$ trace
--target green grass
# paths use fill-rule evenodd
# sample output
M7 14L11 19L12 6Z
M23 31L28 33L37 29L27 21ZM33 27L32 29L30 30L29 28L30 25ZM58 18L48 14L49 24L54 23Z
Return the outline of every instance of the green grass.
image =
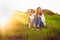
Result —
M47 29L46 27L45 29L45 27L40 30L36 30L35 27L33 31L31 27L31 29L28 29L27 25L26 26L27 23L27 22L27 21L24 22L26 22L26 25L25 23L23 26L22 24L21 27L15 26L17 27L13 30L9 30L9 31L5 33L5 37L2 37L6 39L4 40L10 40L8 39L15 40L60 40L60 16L56 15L50 16L52 15L45 14L46 24ZM25 17L24 20L25 20L26 20Z

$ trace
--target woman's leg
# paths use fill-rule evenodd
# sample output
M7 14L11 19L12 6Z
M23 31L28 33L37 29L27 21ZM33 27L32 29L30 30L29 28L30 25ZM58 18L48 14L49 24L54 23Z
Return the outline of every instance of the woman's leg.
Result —
M42 18L38 17L37 22L37 27L40 27L41 19Z
M34 28L37 24L37 18L34 18Z
M40 26L43 27L44 27L44 25L42 21L41 22Z

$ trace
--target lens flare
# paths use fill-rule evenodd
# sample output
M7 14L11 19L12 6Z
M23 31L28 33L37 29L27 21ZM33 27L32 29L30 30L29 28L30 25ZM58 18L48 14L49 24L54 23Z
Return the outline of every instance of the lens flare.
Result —
M0 29L3 34L5 31L5 27L6 29L5 25L9 20L9 19L8 15L7 17L1 15L0 18Z

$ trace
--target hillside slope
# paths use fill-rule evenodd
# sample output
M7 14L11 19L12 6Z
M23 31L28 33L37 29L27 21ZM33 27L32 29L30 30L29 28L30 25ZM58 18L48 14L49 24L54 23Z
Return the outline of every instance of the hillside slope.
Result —
M45 14L46 23L46 27L48 28L42 28L42 30L38 30L34 29L35 30L28 29L27 24L26 26L27 22L27 19L28 13L21 13L17 12L19 13L14 14L11 19L11 22L9 23L10 25L6 26L11 28L6 28L5 36L6 37L4 38L9 40L9 38L12 40L60 40L60 21L59 23L60 19L60 16L56 15L50 16L52 15Z

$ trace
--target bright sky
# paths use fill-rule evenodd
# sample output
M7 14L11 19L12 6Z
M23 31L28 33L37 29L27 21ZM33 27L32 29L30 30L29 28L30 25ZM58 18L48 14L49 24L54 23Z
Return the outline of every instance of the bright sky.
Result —
M60 0L11 0L9 1L12 7L13 4L13 9L18 9L24 11L29 8L31 8L35 9L39 6L43 8L41 9L48 9L53 11L56 12L60 13Z
M11 15L13 10L18 10L25 11L29 8L31 8L35 9L39 6L43 9L48 9L54 12L56 12L60 14L60 0L0 0L0 23L2 23L2 25L5 21L9 20L8 19Z

